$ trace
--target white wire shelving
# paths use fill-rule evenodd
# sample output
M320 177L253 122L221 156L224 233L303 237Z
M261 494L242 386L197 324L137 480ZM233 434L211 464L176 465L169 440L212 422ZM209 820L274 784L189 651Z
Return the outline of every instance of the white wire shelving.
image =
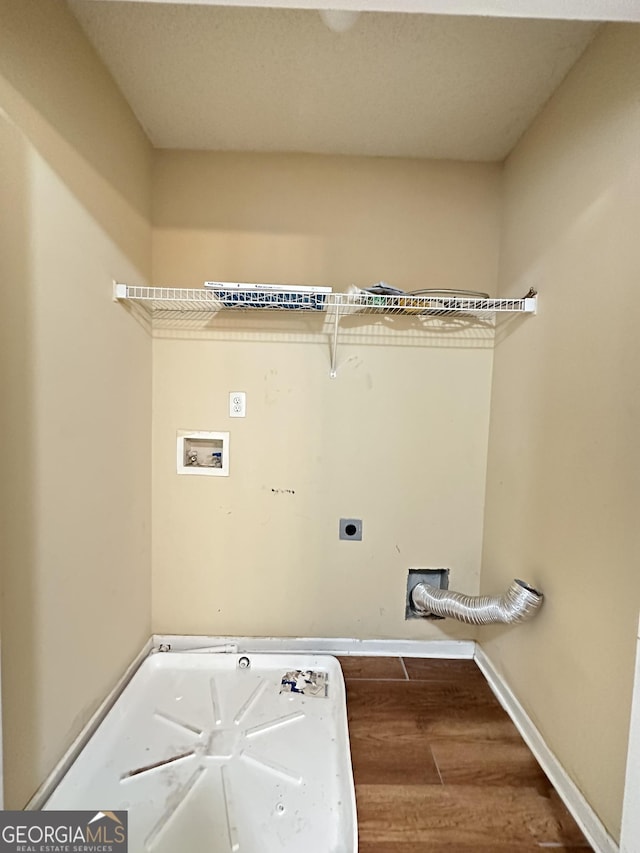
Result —
M336 376L336 357L340 318L349 315L377 314L396 316L401 315L422 318L481 318L491 323L499 313L537 313L537 296L531 293L522 298L500 299L421 295L381 295L362 291L354 293L297 292L232 286L228 289L143 287L114 282L114 300L133 303L142 307L153 323L154 316L166 318L168 314L183 315L214 315L221 311L261 311L324 312L332 330L331 376Z

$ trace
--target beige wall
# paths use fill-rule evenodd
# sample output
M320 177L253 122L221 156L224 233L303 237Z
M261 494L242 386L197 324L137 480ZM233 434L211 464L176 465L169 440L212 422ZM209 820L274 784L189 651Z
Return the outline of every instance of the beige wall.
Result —
M156 632L367 637L470 637L470 629L457 623L404 622L404 589L409 566L451 566L451 584L473 593L478 587L492 349L484 330L447 331L437 321L425 336L414 321L348 317L338 350L338 377L329 378L329 345L319 317L283 317L216 318L204 334L188 328L154 339L153 622ZM204 279L329 284L339 291L351 283L366 287L381 279L406 289L439 286L492 290L497 272L499 167L487 165L301 156L195 154L156 152L153 215L153 280L158 285L200 286ZM177 429L230 430L232 471L228 479L175 475L175 446ZM363 518L364 534L362 543L338 541L339 517ZM228 419L228 392L246 390L248 415L244 420Z
M2 435L0 493L2 525L2 682L6 807L23 807L147 639L150 632L150 340L133 319L111 299L111 278L143 282L149 273L150 233L148 218L150 150L145 138L63 3L0 0L0 279L3 291L0 431Z
M483 328L444 328L435 320L426 336L415 319L344 318L336 378L329 379L329 337L320 316L216 318L209 328L160 332L153 342L153 389L151 394L151 341L130 314L110 300L111 279L191 287L209 278L365 286L381 279L406 289L433 286L494 290L498 264L501 174L499 166L375 159L155 152L152 276L149 225L150 149L138 125L62 3L0 0L0 259L4 306L2 333L2 656L6 805L22 807L151 632L418 638L471 637L471 629L455 623L404 622L404 586L409 566L451 566L451 586L474 594L479 584L493 341ZM595 42L505 165L500 286L504 295L520 295L533 284L541 291L541 315L501 329L494 378L482 587L499 592L516 573L544 589L546 608L530 626L482 632L483 646L614 836L619 830L638 596L635 508L639 505L636 322L631 295L640 271L636 246L640 208L637 28L609 27ZM230 478L178 477L175 472L176 429L231 430ZM364 542L338 542L339 516L364 518ZM248 418L228 419L228 391L248 392ZM149 437L153 402L153 516L151 520ZM153 621L150 612L150 532L153 536Z
M533 285L540 290L541 313L501 340L495 355L482 587L487 592L500 590L513 575L524 576L544 591L548 600L537 620L521 628L481 632L482 646L516 693L549 744L615 838L619 834L637 619L640 596L638 509L640 505L640 397L638 393L640 256L637 245L640 215L640 27L610 25L593 43L506 163L500 293L512 296Z

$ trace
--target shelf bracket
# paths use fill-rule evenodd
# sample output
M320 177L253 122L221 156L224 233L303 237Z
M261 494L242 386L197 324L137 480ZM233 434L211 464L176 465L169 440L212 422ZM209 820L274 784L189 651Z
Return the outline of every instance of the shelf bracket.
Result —
M337 347L339 327L339 322L340 314L338 306L336 306L333 328L333 335L331 349L331 361L330 378L336 378L337 374L336 360L337 356Z
M119 283L114 280L113 283L113 301L117 301L127 298L127 285L125 284Z

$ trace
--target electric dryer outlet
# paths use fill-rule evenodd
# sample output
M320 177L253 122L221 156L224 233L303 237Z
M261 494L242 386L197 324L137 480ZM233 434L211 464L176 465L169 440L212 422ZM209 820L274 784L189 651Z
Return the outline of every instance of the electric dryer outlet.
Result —
M347 540L362 541L362 519L346 518L341 518L339 524L339 540Z

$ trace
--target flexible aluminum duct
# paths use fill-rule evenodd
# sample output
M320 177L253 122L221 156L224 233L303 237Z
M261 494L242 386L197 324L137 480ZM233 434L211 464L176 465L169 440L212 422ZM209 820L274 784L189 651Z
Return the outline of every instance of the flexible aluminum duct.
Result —
M431 614L443 617L452 617L469 624L481 625L496 623L517 623L525 621L535 614L543 602L543 594L516 578L502 596L469 596L459 593L437 588L427 583L418 583L411 593L411 601L415 610L422 615L426 616Z

